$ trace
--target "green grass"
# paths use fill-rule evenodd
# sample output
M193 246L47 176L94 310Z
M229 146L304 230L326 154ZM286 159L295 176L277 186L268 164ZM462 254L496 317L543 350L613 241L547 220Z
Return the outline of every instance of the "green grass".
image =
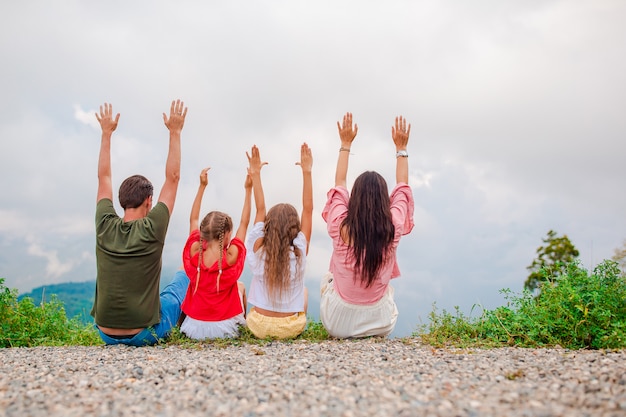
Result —
M17 290L7 288L4 284L4 279L0 277L0 348L15 347L80 345L102 345L103 343L93 325L86 325L77 318L68 319L63 304L54 294L49 301L36 305L31 297L25 297L18 299ZM242 327L239 338L227 339L217 339L209 341L195 341L188 338L175 328L169 338L161 343L168 345L175 345L191 348L200 348L207 345L221 347L245 345L243 344L262 345L270 343L272 339L257 339L246 327ZM322 323L309 319L306 330L298 338L283 340L287 343L297 340L305 340L309 342L326 341L329 337Z
M18 301L17 290L4 287L4 279L0 277L0 347L20 347L43 346L76 345L96 345L103 344L93 326L84 324L77 319L67 319L63 304L54 296L47 302L39 305L35 305L32 298L26 297Z
M506 289L500 291L505 295L506 305L488 311L476 305L467 316L457 306L454 312L438 311L435 303L429 317L429 323L419 327L410 338L435 347L491 348L506 346L529 347L548 347L559 346L570 349L626 349L626 277L614 261L604 261L590 273L575 262L552 274L545 271L546 281L538 295L525 291L517 295ZM84 325L76 319L67 319L62 302L55 297L40 305L35 305L32 299L27 297L18 301L17 291L4 287L4 279L0 278L0 347L83 345L103 345L93 325ZM163 344L200 349L208 346L219 347L250 345L262 346L271 343L273 339L257 339L246 327L242 327L239 337L231 339L219 339L208 341L194 341L185 336L176 328ZM329 336L321 322L310 319L302 335L281 342L290 344L301 340L313 343L329 340ZM475 310L479 313L479 317L471 317Z
M615 261L604 261L590 273L574 261L560 271L550 274L544 271L547 279L538 295L525 291L517 295L506 289L501 291L508 303L493 310L483 310L479 317L466 316L456 307L454 314L444 310L439 314L435 305L430 315L430 323L421 327L413 334L424 342L433 346L480 347L516 346L521 347L548 347L559 346L570 349L620 349L626 347L626 278Z
M224 348L230 346L254 345L263 346L276 340L271 338L260 339L256 338L248 328L241 326L238 338L228 338L199 341L191 339L180 332L179 328L174 328L170 336L163 344L168 345L176 345L188 348L201 348L205 346L212 346ZM289 339L282 339L281 342L290 343L300 340L306 340L307 342L316 343L329 339L328 333L320 321L315 321L309 317L307 325L303 333L295 338Z

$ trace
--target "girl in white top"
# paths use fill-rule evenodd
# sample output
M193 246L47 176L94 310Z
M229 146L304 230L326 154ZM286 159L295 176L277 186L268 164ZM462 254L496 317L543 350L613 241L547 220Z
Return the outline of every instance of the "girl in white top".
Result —
M247 325L255 336L261 338L292 338L301 334L306 325L306 317L308 294L304 284L304 274L308 249L312 228L312 216L313 206L311 170L313 161L310 148L305 142L301 147L301 159L296 164L302 168L303 180L303 207L301 220L298 216L297 210L290 204L277 204L266 213L265 202L260 173L263 165L258 148L253 146L252 155L248 155L249 163L248 172L252 180L256 212L254 225L247 238L247 258L253 273L248 300L252 306L246 318Z

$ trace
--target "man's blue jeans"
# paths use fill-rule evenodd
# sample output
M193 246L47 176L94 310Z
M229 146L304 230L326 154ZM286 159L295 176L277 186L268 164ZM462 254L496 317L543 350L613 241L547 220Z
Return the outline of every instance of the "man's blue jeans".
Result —
M101 338L107 345L122 344L134 346L141 346L154 345L160 340L166 339L169 335L174 326L176 326L181 312L181 305L186 294L189 283L189 279L184 270L178 270L171 282L166 286L160 294L160 315L161 319L159 323L145 329L131 338L119 339L110 337L98 329Z

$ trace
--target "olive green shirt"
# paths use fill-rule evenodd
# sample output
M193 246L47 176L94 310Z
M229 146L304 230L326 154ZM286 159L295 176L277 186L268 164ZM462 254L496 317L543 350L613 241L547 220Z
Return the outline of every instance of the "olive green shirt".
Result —
M112 328L140 328L152 326L160 321L160 307L159 290L162 253L169 220L169 211L166 205L160 201L145 218L126 222L116 214L113 203L110 199L102 199L97 203L95 220L96 224L96 249L97 271L95 299L91 313L97 325Z

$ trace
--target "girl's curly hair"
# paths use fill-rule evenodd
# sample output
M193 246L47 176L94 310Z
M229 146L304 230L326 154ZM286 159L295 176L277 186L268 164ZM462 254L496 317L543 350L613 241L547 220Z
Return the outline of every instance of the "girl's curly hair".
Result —
M278 300L282 298L282 293L290 287L290 254L292 249L296 257L296 279L303 279L300 275L300 265L303 255L293 242L300 230L300 220L296 209L291 204L277 204L268 211L265 220L264 229L263 248L265 255L264 273L268 291L271 300Z

